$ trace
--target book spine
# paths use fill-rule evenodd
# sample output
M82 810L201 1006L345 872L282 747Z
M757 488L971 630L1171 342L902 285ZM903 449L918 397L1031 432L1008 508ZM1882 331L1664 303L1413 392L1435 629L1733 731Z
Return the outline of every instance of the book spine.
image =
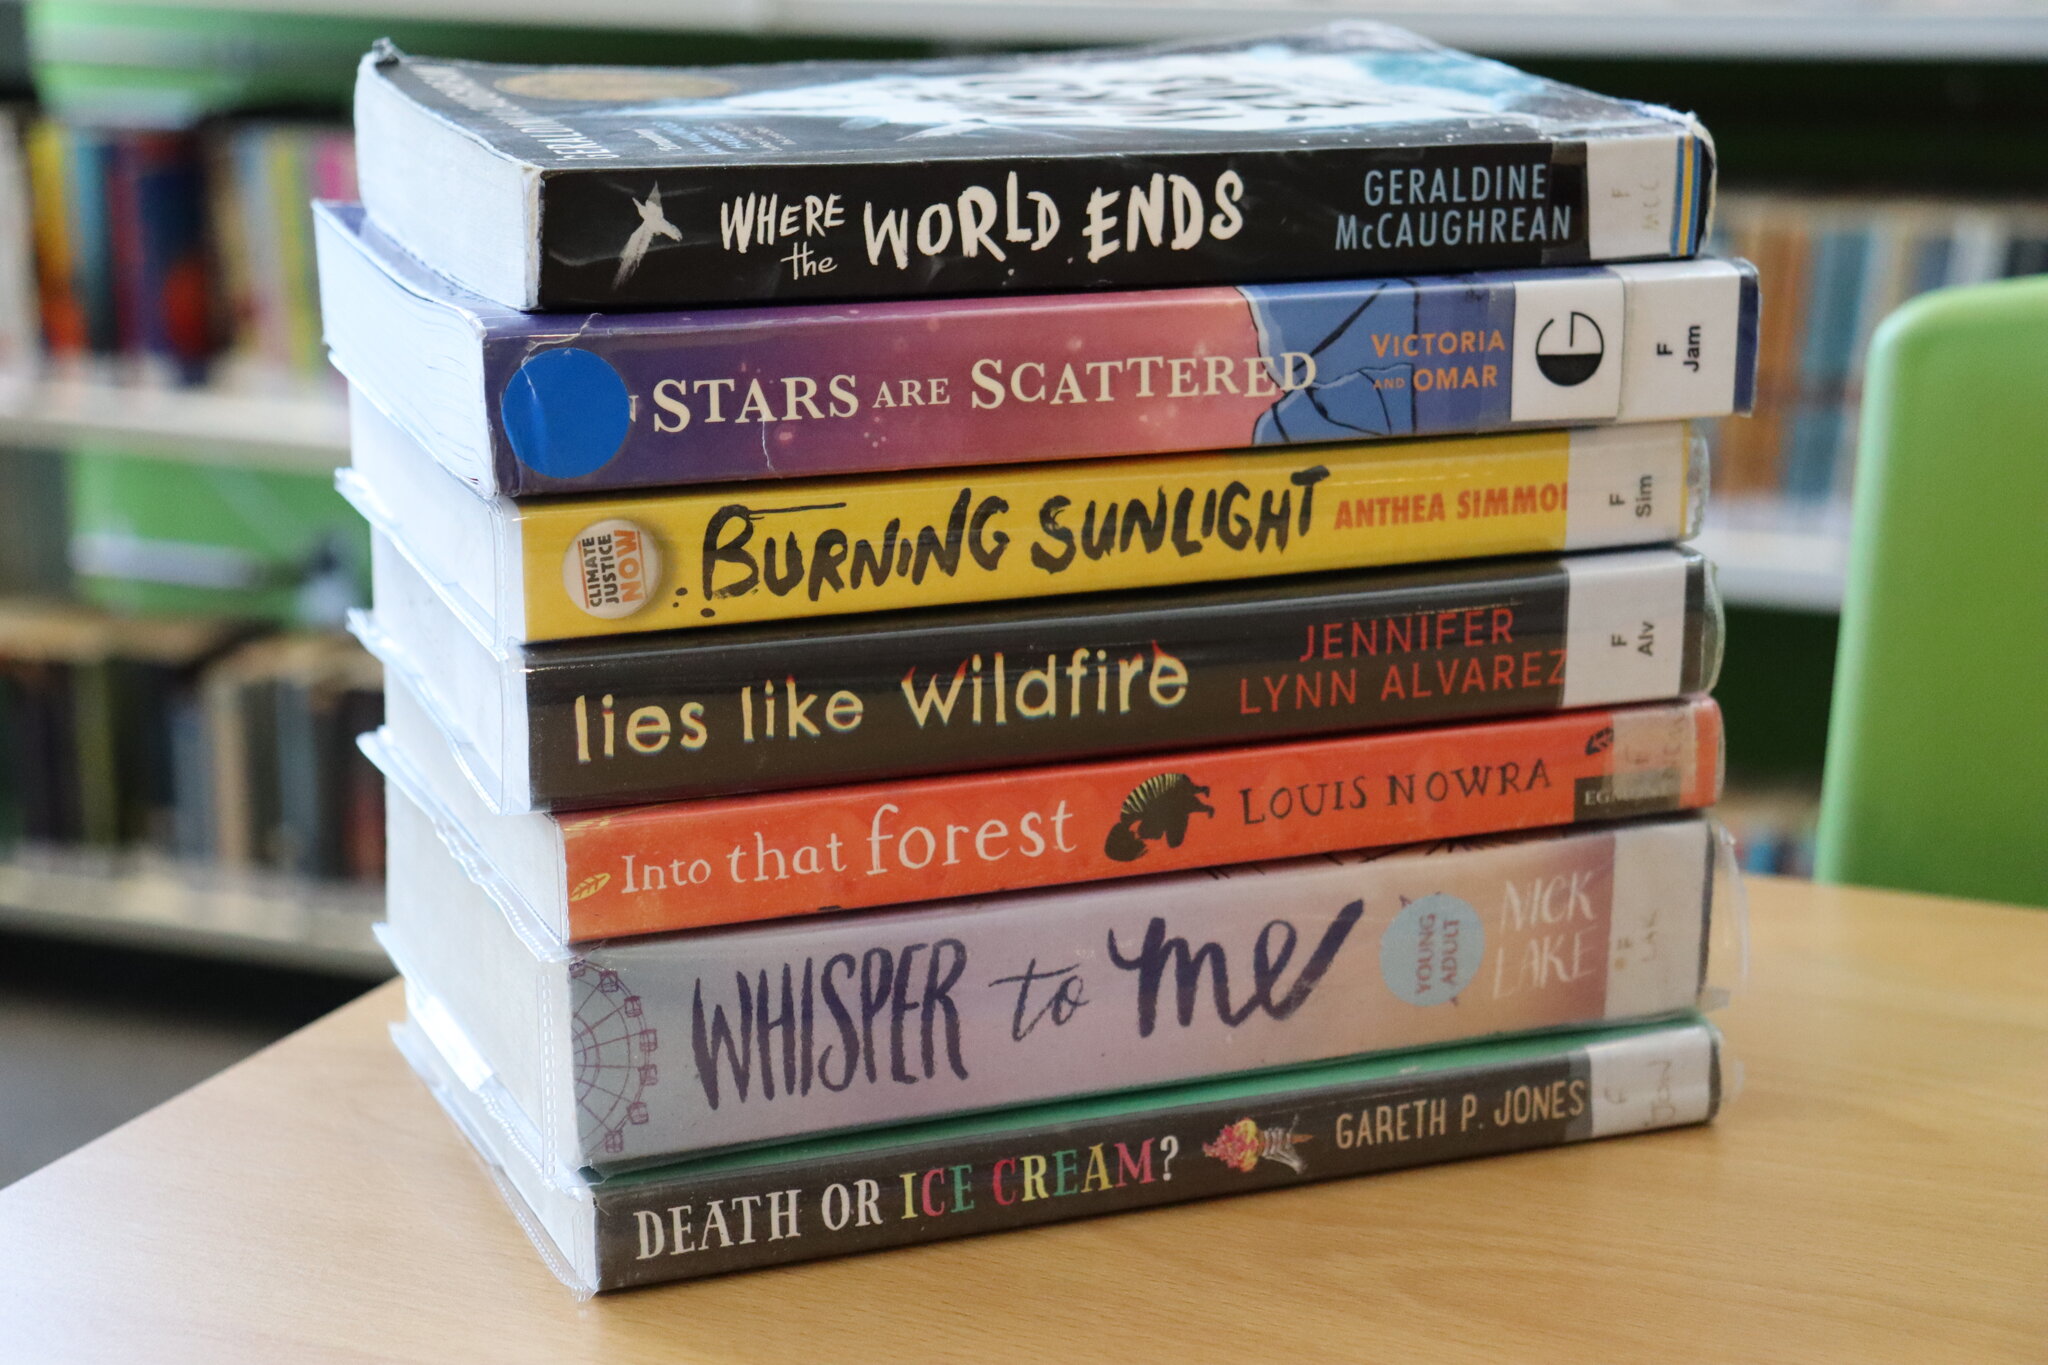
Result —
M564 338L520 321L485 340L485 390L500 492L520 496L701 483L1491 431L1519 426L1724 416L1745 405L1754 344L1754 274L1745 263L1703 261L1646 272L1629 268L1013 298L914 300L859 307L799 307L615 319Z
M1067 765L746 799L638 807L561 820L563 879L550 889L576 939L594 939L1065 884L1690 809L1712 803L1720 789L1720 721L1713 702L1703 699L1636 709L1577 711L1536 719L1205 751L1090 765ZM669 876L701 859L710 871L702 881Z
M171 719L171 751L170 776L174 787L172 852L181 859L210 860L215 857L212 757L204 705L195 691L178 697Z
M523 566L519 612L498 628L531 641L1268 576L1421 561L1670 542L1692 533L1698 511L1688 490L1698 455L1688 426L1672 423L1391 443L1333 445L1302 451L1175 456L744 486L724 491L491 505L491 515L515 518Z
M1718 656L1719 610L1704 560L1692 551L1657 549L1561 559L1404 571L1221 592L1162 594L1118 607L1022 608L890 618L823 631L776 627L636 641L632 647L542 646L521 654L532 805L563 810L1027 765L1660 699L1710 688Z
M563 1012L545 1020L547 1054L578 1061L542 1124L553 1131L573 1116L583 1164L624 1165L760 1141L1490 1036L1660 1016L1693 1007L1700 989L1711 888L1711 827L1695 820L1638 822L1448 850L1345 854L870 913L596 944L546 970L566 987ZM683 880L710 874L678 863ZM394 927L417 915L394 907ZM437 875L422 867L414 893Z
M274 185L279 192L267 215L278 240L282 262L277 303L283 319L288 363L297 374L317 374L323 360L317 309L305 306L310 292L317 289L309 203L313 196L311 182L316 170L312 163L318 152L310 129L290 127L278 130L276 153L280 165Z
M27 766L29 723L26 701L12 661L0 656L0 853L10 853L27 835Z
M251 832L250 861L253 866L278 867L290 841L284 822L284 791L288 784L286 767L281 754L278 728L279 694L288 684L275 670L245 681L239 692L241 710L238 721L244 735L243 750L248 764L247 793L250 808L246 817Z
M121 842L120 794L122 788L118 739L120 660L103 657L76 661L71 665L72 692L73 758L82 823L80 842L114 848Z
M19 784L20 821L23 839L32 844L59 843L77 837L67 818L63 783L73 769L61 699L68 694L68 669L63 665L47 661L15 660L8 665L9 681L16 695L20 721L19 762L12 770Z
M73 192L69 182L75 171L69 152L69 133L63 126L48 119L37 119L28 135L29 204L34 236L37 300L43 346L52 361L76 360L88 349L88 327L74 254L77 248L70 205Z
M337 761L344 754L337 736L336 698L317 676L286 676L277 680L272 701L278 776L275 862L282 870L306 877L334 876L341 834Z
M132 203L139 217L136 227L133 303L137 327L134 342L138 356L181 384L202 381L213 346L212 281L205 240L205 191L202 162L195 142L187 136L168 134L135 135L123 148L131 182Z
M1602 260L1688 256L1696 249L1711 197L1711 153L1706 139L1676 126L1635 136L1588 140L1526 140L1258 152L972 157L825 166L694 164L684 168L552 170L540 179L537 307L545 312L796 299L834 300L1212 284L1578 264ZM662 248L626 259L627 242L645 219L634 204L656 205L669 232ZM1416 203L1403 192L1409 186L1443 187L1435 203Z
M210 817L207 822L214 854L225 867L253 867L257 861L252 768L248 731L244 725L248 681L218 662L202 676L201 691L208 757Z
M0 405L16 406L22 389L35 374L39 363L33 216L22 110L0 108ZM6 573L5 552L0 552L0 576ZM0 579L9 583L11 590L19 590L11 579Z
M58 686L48 697L50 708L50 737L55 741L56 766L48 772L47 795L53 822L48 833L54 843L82 843L90 840L93 829L93 785L87 770L85 755L91 744L92 718L80 715L81 693L90 689L90 682L83 677L94 665L89 661L53 664L48 675Z
M341 823L339 875L371 882L381 881L383 875L385 814L382 776L357 748L356 737L376 728L384 718L383 692L351 687L341 697L340 732L335 737L336 749L335 764L340 785L338 800Z
M1605 1038L1486 1064L1385 1076L1180 1105L1033 1123L1029 1115L995 1130L872 1147L770 1165L599 1188L595 1197L595 1289L616 1289L1009 1230L1081 1218L1706 1122L1718 1109L1721 1091L1718 1039L1711 1026L1697 1022Z

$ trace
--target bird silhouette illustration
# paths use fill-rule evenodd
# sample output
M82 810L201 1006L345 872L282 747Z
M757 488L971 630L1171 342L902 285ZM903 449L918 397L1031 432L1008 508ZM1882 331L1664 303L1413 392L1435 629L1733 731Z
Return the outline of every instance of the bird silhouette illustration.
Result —
M657 235L680 242L683 234L669 221L662 209L660 191L657 185L645 200L633 200L641 221L627 240L621 252L613 283L613 289L619 288L635 273Z

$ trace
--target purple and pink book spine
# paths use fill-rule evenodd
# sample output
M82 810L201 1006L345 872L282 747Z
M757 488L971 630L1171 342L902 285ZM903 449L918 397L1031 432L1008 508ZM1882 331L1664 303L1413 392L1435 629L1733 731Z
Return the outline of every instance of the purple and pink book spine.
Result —
M1415 846L938 903L934 906L562 947L529 920L454 829L393 820L387 945L404 973L441 1002L561 1164L619 1169L742 1144L1507 1034L1653 1018L1693 1008L1702 995L1718 848L1710 823L1690 817L1487 841Z
M479 492L521 496L1583 425L1719 417L1750 407L1758 309L1755 271L1746 262L1714 259L1302 283L609 314L523 314L466 293L407 256L349 203L316 209L328 338L336 364L373 403ZM434 346L439 392L421 394L413 349L391 342L416 330Z

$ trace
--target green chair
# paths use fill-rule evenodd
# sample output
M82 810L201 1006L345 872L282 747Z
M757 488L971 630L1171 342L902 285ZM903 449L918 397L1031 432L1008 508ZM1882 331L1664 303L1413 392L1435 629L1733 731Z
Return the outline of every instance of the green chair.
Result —
M1823 787L1816 866L1818 879L2048 906L2048 275L1930 293L1904 306L1879 326L1869 354L1849 563Z

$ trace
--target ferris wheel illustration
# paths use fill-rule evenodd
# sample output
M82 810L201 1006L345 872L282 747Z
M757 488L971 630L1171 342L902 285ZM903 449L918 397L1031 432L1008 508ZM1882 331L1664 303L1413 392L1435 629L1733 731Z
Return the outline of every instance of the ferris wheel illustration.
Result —
M579 959L569 964L574 1040L573 1060L580 1132L587 1150L594 1141L607 1153L623 1152L627 1127L649 1121L643 1093L658 1083L658 1067L652 1059L658 1047L657 1030L642 1026L642 1001L627 990L616 971Z

